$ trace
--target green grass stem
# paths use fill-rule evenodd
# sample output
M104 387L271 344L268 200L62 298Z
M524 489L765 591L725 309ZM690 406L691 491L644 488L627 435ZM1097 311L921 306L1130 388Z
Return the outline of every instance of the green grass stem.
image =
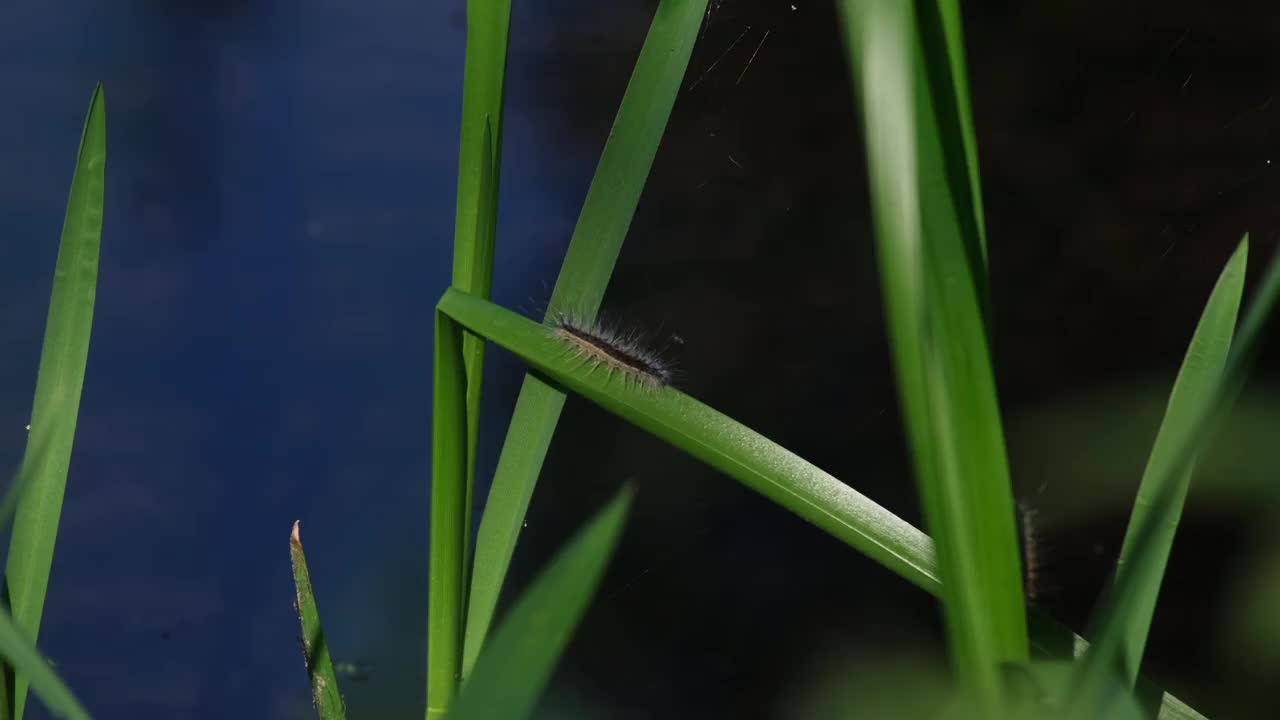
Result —
M452 286L487 299L491 289L499 194L505 78L511 10L511 0L468 0L466 42L452 277ZM429 609L428 670L428 718L433 717L432 703L439 701L438 713L444 711L460 677L461 635L469 585L469 545L484 359L484 340L466 334L461 340L462 368L464 376L461 427L465 454L462 487L436 488L438 482L456 483L457 478L433 476L432 519L447 516L446 525L438 534L433 522L430 554L433 577L443 582L458 582L457 590L432 582L432 601L448 607ZM451 467L452 459L441 460L438 453L453 453L452 445L436 450L433 444L433 468ZM447 407L448 422L458 422L457 408ZM453 404L436 398L433 412L440 413L442 402ZM436 427L436 440L442 432L453 433ZM445 558L444 553L455 553L457 557Z
M447 713L460 681L463 622L463 604L466 537L471 527L466 512L467 494L467 425L466 410L467 382L460 325L442 313L436 312L434 329L432 461L428 597L427 720L442 717Z

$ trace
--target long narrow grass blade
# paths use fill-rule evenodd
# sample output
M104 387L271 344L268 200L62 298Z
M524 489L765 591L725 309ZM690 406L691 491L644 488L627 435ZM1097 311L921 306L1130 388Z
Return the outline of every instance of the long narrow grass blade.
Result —
M35 473L19 471L6 489L0 504L0 532L7 529L24 493L36 477ZM39 673L49 668L34 648L28 648L29 652L14 654L4 642L0 640L0 658L7 674L12 675L11 668L16 666L16 671L32 678L32 667ZM62 687L59 680L56 687L43 678L38 682L32 679L31 685L47 706L56 705L64 709L57 710L66 714L63 695L69 696L71 692ZM9 700L9 682L0 678L0 720L8 720L12 715L13 710ZM51 439L49 433L43 433L41 440L44 444L40 446L29 443L25 454L32 457L46 456L48 444ZM0 609L4 616L3 621L12 625L13 621L6 610ZM51 687L56 696L52 699L43 696Z
M477 296L488 298L491 290L496 226L498 168L492 155L489 120L486 116L480 179L481 213L476 219L474 236L470 238L463 237L455 241L453 287ZM467 381L466 394L466 477L464 510L467 526L461 551L461 561L463 569L461 608L466 608L466 595L469 589L470 525L473 514L473 499L479 427L485 344L484 339L464 332L462 349Z
M13 621L32 642L38 635L68 473L89 346L97 282L99 249L102 225L106 142L104 98L100 84L93 92L83 130L63 228L34 399L30 432L17 483L22 489L16 510L6 567L6 584ZM13 678L12 718L22 718L28 678L19 672Z
M866 554L913 583L936 593L937 582L931 544L922 533L832 476L735 421L672 388L644 389L602 373L585 372L571 350L546 327L497 306L451 289L445 293L438 307L469 329L516 354L545 377L702 460Z
M543 462L552 439L566 398L563 393L531 375L525 375L499 457L492 484L481 515L472 565L471 583L467 597L466 624L464 639L463 677L467 677L485 642Z
M974 265L986 266L986 245L984 211L982 205L976 137L970 104L959 4L957 0L916 3L921 16L920 26L922 47L933 105L937 109L938 129L944 136L943 144L949 149L944 159L949 186L956 189L957 216L968 252ZM978 285L986 306L986 283Z
M20 467L0 500L0 531L6 530L13 519L23 495L36 477L36 473L26 472ZM29 436L25 454L34 457L44 457L48 452L48 445L51 439L48 433L44 433L38 440L42 445L35 445Z
M485 295L492 273L492 242L496 225L499 171L501 157L505 76L511 8L511 0L467 0L467 23L455 230L453 283L457 286L475 294Z
M20 629L7 612L0 611L0 654L8 664L29 680L31 688L50 713L57 717L78 720L88 720L90 715L52 668L49 663L31 644L24 636L24 632Z
M519 720L529 715L584 613L600 581L619 538L634 493L629 485L624 487L617 496L562 548L522 595L486 645L454 706L449 720Z
M593 178L548 307L548 315L568 310L585 319L595 316L612 272L683 79L707 0L660 0ZM473 665L487 634L527 509L564 401L564 395L533 377L526 376L501 453L479 528L468 604L464 673Z
M511 9L511 0L467 0L467 26L452 279L453 286L472 294L487 298L491 291L500 176L505 77ZM461 341L466 380L465 401L466 462L464 497L462 511L466 524L461 545L457 548L461 570L459 612L466 607L469 584L469 545L484 359L484 341L468 334Z
M453 283L468 292L485 295L492 275L493 239L496 223L499 171L501 157L505 76L511 8L511 0L467 0L467 23L455 230Z
M313 704L320 720L344 720L345 710L338 687L331 657L322 628L299 532L299 523L295 521L290 537L290 558L296 593L295 606L301 626L304 661L311 688Z
M1235 335L1224 369L1193 405L1168 431L1166 461L1154 475L1152 500L1132 529L1128 562L1118 568L1114 581L1099 604L1094 624L1099 629L1096 640L1079 665L1073 685L1078 714L1088 717L1103 700L1102 693L1112 675L1128 675L1122 660L1134 623L1141 624L1146 600L1158 585L1164 565L1164 555L1158 552L1162 524L1171 516L1177 499L1178 481L1219 425L1240 391L1258 348L1262 331L1280 294L1280 253L1270 263L1259 289Z
M931 440L955 453L955 472L939 473L934 490L924 492L926 518L936 517L947 534L946 540L933 533L940 546L947 546L941 559L944 579L954 570L966 584L956 595L964 600L951 617L965 626L965 633L982 655L993 654L997 664L1027 660L1028 640L1012 490L988 341L987 278L975 150L966 98L955 94L966 86L955 2L939 2L945 9L937 16L925 12L917 21L924 50L917 65L917 138L926 288L926 347L934 354L933 382L927 387L935 409L933 434L916 434L916 453L928 453ZM947 64L943 67L934 40L941 25L945 35ZM929 2L917 6L931 10ZM954 551L955 563L947 561Z
M946 130L960 125L956 103L939 103L953 87L948 68L929 67L951 57L945 52L925 53L920 37L939 33L926 15L917 22L911 2L845 0L840 4L855 85L861 99L883 293L901 400L927 525L937 541L943 584L942 600L953 665L960 680L987 709L1000 703L1000 665L1027 659L1027 638L1010 481L988 347L985 302L986 275L981 244L962 134Z
M671 388L646 390L586 369L548 328L488 302L449 289L438 306L470 330L513 353L550 382L583 397L611 413L680 448L810 522L828 534L854 547L913 584L937 596L941 591L933 542L922 532L834 478L761 435ZM1064 658L1079 657L1089 644L1055 621L1035 612L1030 615L1037 620L1033 644L1042 656ZM1161 720L1179 720L1200 715L1161 712ZM1164 694L1165 707L1186 708L1174 696Z
M438 311L435 315L434 337L431 506L430 521L430 565L428 586L427 691L426 719L430 720L446 715L457 689L460 678L465 560L463 555L469 526L466 510L467 446L466 405L467 380L462 350L462 329L448 317Z
M1184 425L1195 419L1190 415L1207 400L1206 393L1213 389L1224 368L1231 345L1244 284L1248 245L1243 239L1222 271L1201 316L1176 379L1139 488L1120 555L1118 568L1129 562L1138 529L1151 509L1159 490L1156 484L1166 473L1173 476L1172 496L1166 516L1157 520L1157 529L1150 550L1149 562L1156 577L1150 585L1138 588L1134 611L1123 642L1121 656L1126 682L1131 684L1136 680L1164 572L1194 468L1194 459L1174 473L1171 463L1178 452L1170 444L1171 437L1187 435Z

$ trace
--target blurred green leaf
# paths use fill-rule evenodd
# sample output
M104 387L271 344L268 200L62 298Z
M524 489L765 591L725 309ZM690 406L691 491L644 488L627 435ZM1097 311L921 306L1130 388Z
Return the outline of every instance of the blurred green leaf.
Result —
M1230 349L1244 284L1248 246L1247 240L1241 242L1223 269L1199 321L1170 395L1166 412L1138 491L1118 563L1119 568L1131 561L1137 529L1145 522L1159 491L1158 483L1167 475L1172 479L1171 496L1165 516L1149 520L1158 526L1148 551L1153 579L1150 584L1136 588L1135 606L1127 627L1120 658L1126 682L1131 685L1136 680L1163 576L1195 464L1194 457L1181 467L1173 467L1178 451L1171 444L1171 438L1188 436L1187 425L1197 420L1194 414L1206 401L1219 380Z
M1127 676L1124 654L1135 623L1144 625L1145 599L1158 584L1164 565L1164 555L1158 551L1162 528L1179 501L1178 478L1190 465L1238 396L1259 345L1262 331L1280 294L1280 253L1273 258L1234 339L1224 369L1184 414L1180 413L1176 424L1167 425L1167 453L1154 477L1150 504L1131 529L1129 561L1117 569L1114 582L1104 594L1095 618L1097 638L1080 663L1074 679L1074 696L1080 716L1094 712L1103 698L1103 690L1115 675Z
M1015 709L1011 716L1031 720L1047 717L1065 718L1069 717L1067 709L1072 678L1075 670L1074 663L1067 661L1042 661L1030 663L1026 668L1041 693L1042 705L1031 704ZM1115 682L1104 688L1105 703L1098 708L1096 714L1090 716L1092 720L1146 720L1149 716L1126 684ZM1053 708L1052 714L1045 709L1046 705Z
M1229 606L1222 624L1225 631L1219 637L1221 655L1235 666L1231 670L1261 678L1280 677L1280 602L1280 507L1274 507L1264 516L1261 523L1263 536L1253 552L1245 558L1233 580L1229 595Z
M617 496L564 546L521 596L481 653L449 716L450 720L519 720L529 715L584 613L601 579L618 540L634 493L630 486L624 486Z
M859 655L824 654L801 668L791 668L797 685L789 691L782 702L785 709L777 715L792 720L829 720L837 718L873 718L877 720L940 720L939 711L945 707L951 693L952 683L946 666L935 658L923 655L900 654L895 650L887 654L882 650Z
M1033 608L1028 614L1032 656L1040 660L1069 661L1083 657L1090 647L1088 642L1054 619ZM1173 695L1164 691L1145 678L1139 676L1135 689L1136 694L1143 706L1155 709L1156 720L1208 720Z
M923 187L946 185L951 194L948 198L931 192L922 194L926 212L933 203L941 210L949 200L954 202L951 231L958 234L960 243L976 276L975 287L984 320L989 323L989 302L986 276L987 256L984 213L982 202L976 137L970 104L959 4L957 0L937 0L915 4L919 17L921 67L925 73L929 104L943 152L936 162L924 162L920 169Z
M38 636L70 462L89 347L97 283L99 250L102 226L106 143L105 114L103 91L99 84L93 91L82 134L63 227L37 380L27 447L15 486L20 489L6 564L6 587L13 620L26 639L33 643ZM14 666L12 718L22 718L31 666Z
M7 612L0 611L0 655L27 678L31 687L50 713L55 717L77 720L88 720L89 714L55 672L48 661L33 646Z
M1052 399L1013 415L1008 423L1012 468L1022 487L1042 488L1033 503L1052 512L1041 513L1042 526L1056 535L1094 523L1102 515L1120 514L1132 505L1135 489L1169 401L1171 373L1143 373L1106 386ZM1259 375L1233 405L1221 429L1196 456L1195 480L1188 497L1200 511L1233 512L1257 507L1260 499L1280 497L1274 481L1274 459L1269 446L1280 423L1280 386ZM1061 462L1061 448L1071 448L1071 463Z
M588 192L547 310L548 317L567 311L586 321L596 316L685 73L707 0L660 0ZM467 611L464 676L477 657L489 628L532 494L565 399L564 395L531 376L525 377L480 522Z
M1027 660L1028 644L1011 486L987 341L986 284L975 168L971 168L972 133L964 107L954 101L955 87L963 87L961 53L940 25L943 17L927 12L917 19L910 4L887 0L845 0L840 4L855 85L861 100L883 293L900 395L927 525L936 541L943 584L941 597L954 670L988 711L1000 704L1000 664Z
M290 537L290 558L296 593L295 606L301 626L303 655L311 688L313 704L320 720L343 720L346 715L336 679L334 668L321 624L313 592L299 531L299 523L295 521Z

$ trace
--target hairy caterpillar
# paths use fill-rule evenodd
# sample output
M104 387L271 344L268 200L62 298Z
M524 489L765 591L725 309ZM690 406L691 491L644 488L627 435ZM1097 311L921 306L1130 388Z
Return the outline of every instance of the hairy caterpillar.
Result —
M626 383L632 383L645 388L657 388L669 386L674 376L671 364L663 358L660 352L647 345L642 334L632 330L626 330L606 322L582 322L568 314L558 314L549 323L552 333L570 347L575 356L585 361L592 369L603 368L609 376L618 375Z

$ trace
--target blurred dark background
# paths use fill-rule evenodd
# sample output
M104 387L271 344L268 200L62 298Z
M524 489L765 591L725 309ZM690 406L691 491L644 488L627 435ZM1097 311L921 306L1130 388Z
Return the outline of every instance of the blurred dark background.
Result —
M80 126L93 82L105 82L109 133L106 223L94 339L41 645L98 717L309 717L284 538L298 517L333 653L359 668L343 685L353 717L417 717L423 702L431 308L449 280L465 16L464 2L77 0L52 6L23 0L4 9L0 26L0 229L6 244L0 271L0 460L15 468L22 451L59 230ZM1251 280L1277 248L1280 53L1271 4L988 2L962 3L990 247L995 359L1017 492L1040 511L1043 608L1080 629L1118 549L1126 514L1175 371L1213 281L1243 232L1251 232ZM673 354L681 389L759 430L918 525L882 325L858 124L831 1L713 0L710 12L604 307L639 327L683 338ZM759 497L582 401L568 402L511 571L511 587L521 587L569 534L627 478L642 489L621 548L542 705L545 717L793 717L809 680L852 658L941 660L943 651L933 599ZM514 3L494 299L531 315L545 302L654 5L653 1ZM1151 639L1148 673L1210 716L1250 717L1245 701L1266 691L1220 636L1256 533L1252 494L1276 473L1268 442L1280 428L1276 347L1270 348L1220 445L1205 458L1174 552ZM522 366L496 349L489 354L479 498L487 487L521 378Z

